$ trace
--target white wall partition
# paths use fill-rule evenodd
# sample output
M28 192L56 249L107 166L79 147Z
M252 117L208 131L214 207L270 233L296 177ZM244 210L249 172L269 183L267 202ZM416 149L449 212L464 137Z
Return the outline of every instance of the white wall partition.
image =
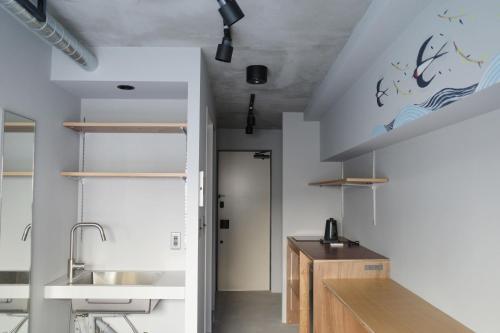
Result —
M163 151L165 154L142 151L136 145L133 149L138 156L146 157L150 162L156 160L162 164L169 151L173 154L180 154L187 150L187 180L185 192L185 226L184 230L185 260L181 260L180 255L161 252L157 245L149 247L150 255L157 260L139 262L140 256L128 250L129 258L134 265L173 267L177 269L185 268L186 274L185 302L164 302L168 308L173 307L176 311L168 311L168 316L162 316L155 329L162 333L170 324L174 331L190 333L201 332L203 325L203 290L199 288L204 278L204 268L198 264L204 248L199 246L204 211L199 206L200 170L204 170L205 152L205 138L206 108L213 112L210 90L199 48L104 47L95 49L99 62L99 67L95 72L89 73L76 68L57 52L53 52L52 65L52 79L67 90L83 98L90 99L105 98L132 100L120 102L123 104L134 103L133 99L151 100L156 99L170 100L168 109L173 108L172 117L177 117L180 108L185 108L188 127L187 141L184 146L169 146ZM150 204L162 198L158 189L151 189L151 198L127 198L126 203L138 202L143 199L142 204ZM168 216L166 207L177 206L176 196L163 206L163 219L176 221L178 212ZM139 89L128 95L115 89L116 85L122 83L134 84ZM95 259L106 265L114 265L109 259L118 257L118 251L106 258L101 258L96 251ZM151 101L144 101L143 108L136 108L136 113L131 111L137 121L141 113L152 106ZM153 235L156 240L164 233L172 232L170 227L163 226L158 235ZM133 186L139 189L141 185L132 180L116 186ZM132 227L132 220L139 220L141 215L129 216L125 225ZM146 215L144 223L154 224L157 217ZM145 120L157 119L161 112L148 115L145 111L144 116L153 118ZM119 196L118 189L109 188L109 194ZM131 235L129 247L133 247L137 235ZM141 233L141 225L137 223L135 232ZM131 167L137 160L131 158L128 162ZM116 106L110 113L120 114ZM169 160L176 167L176 157ZM182 324L179 319L184 311L184 320ZM169 194L163 194L164 202ZM180 188L170 189L177 193ZM199 320L193 320L199 314ZM128 138L123 143L129 143ZM178 185L169 184L174 187Z
M320 180L341 178L341 164L333 162L320 162L320 143L319 122L305 122L302 113L284 113L283 118L283 226L281 243L282 249L282 266L286 268L286 253L287 237L295 235L323 235L326 220L331 217L341 222L341 193L339 188L308 186L309 182ZM283 323L286 319L286 293L282 293ZM286 287L286 275L284 270L282 277L282 285Z
M63 121L78 118L80 110L79 100L50 82L49 72L51 49L6 13L0 11L0 92L0 106L6 110L34 119L36 123L35 183L34 192L32 255L31 308L30 328L34 332L68 333L69 313L67 303L46 301L43 297L43 285L65 273L68 256L70 227L76 220L77 192L77 184L59 176L59 170L66 168L76 168L78 164L78 138L60 126Z

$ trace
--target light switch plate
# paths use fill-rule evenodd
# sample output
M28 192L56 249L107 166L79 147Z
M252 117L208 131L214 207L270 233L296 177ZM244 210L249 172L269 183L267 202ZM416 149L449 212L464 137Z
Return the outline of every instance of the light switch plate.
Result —
M180 250L182 245L181 242L181 233L179 232L172 232L171 235L171 249L176 250Z

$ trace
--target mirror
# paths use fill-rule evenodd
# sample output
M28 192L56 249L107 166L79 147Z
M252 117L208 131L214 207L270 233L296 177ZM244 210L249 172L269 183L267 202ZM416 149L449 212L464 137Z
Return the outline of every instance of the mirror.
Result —
M31 237L33 194L34 154L35 136L35 121L0 109L2 122L0 168L1 172L0 185L0 332L24 333L29 331L29 314L31 251Z

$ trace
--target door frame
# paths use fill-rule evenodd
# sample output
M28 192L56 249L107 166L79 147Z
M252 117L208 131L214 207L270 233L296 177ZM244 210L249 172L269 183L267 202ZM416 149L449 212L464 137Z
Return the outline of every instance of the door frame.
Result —
M272 183L273 185L273 167L273 154L272 149L217 149L216 156L216 179L215 183L216 192L216 196L213 201L215 205L214 208L215 215L213 240L215 240L215 253L212 255L215 260L215 290L218 291L219 264L218 260L219 248L219 224L220 224L218 211L219 207L219 167L220 153L223 152L261 152L270 153L270 161L269 165L270 171L270 183L269 181L270 199L269 224L269 291L272 291L272 235L273 237L272 228L273 221L272 218L273 208L272 204L273 202L272 198L273 190Z

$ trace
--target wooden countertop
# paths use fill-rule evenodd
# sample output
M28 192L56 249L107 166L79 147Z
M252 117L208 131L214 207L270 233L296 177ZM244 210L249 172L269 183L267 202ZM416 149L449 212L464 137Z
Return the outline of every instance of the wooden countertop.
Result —
M415 333L419 332L432 333L449 333L474 332L392 280L388 279L337 279L335 280L324 280L324 284L369 332L378 333Z
M353 260L389 260L387 258L361 246L348 247L346 244L344 247L332 247L327 244L322 244L318 241L297 241L292 238L294 237L288 237L289 242L300 251L302 252L313 261L330 260L346 260L344 261ZM346 241L346 239L341 239Z

